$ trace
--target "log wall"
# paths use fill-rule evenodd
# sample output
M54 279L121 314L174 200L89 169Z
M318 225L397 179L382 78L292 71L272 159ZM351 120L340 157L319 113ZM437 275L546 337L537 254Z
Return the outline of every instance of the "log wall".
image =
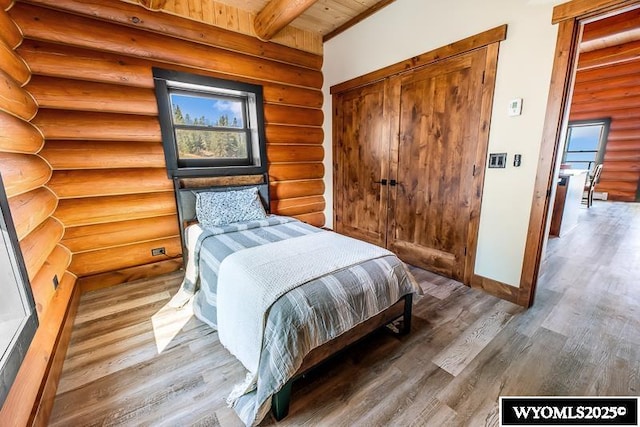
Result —
M580 54L570 115L570 120L587 120L611 117L611 124L604 159L600 182L596 187L597 192L607 192L609 200L628 201L636 201L640 182L640 87L637 82L640 71L640 42L631 40L625 36L629 31L640 27L640 9L585 25L582 46L583 50Z
M0 168L9 200L9 204L34 297L40 324L8 396L0 412L0 425L27 425L33 422L43 407L41 397L46 390L55 394L55 387L51 386L47 389L45 383L48 375L59 371L62 362L53 363L61 334L58 324L73 305L72 295L75 289L76 277L67 271L71 261L71 252L60 243L64 230L62 222L53 215L58 205L58 196L48 187L52 174L52 168L42 155L44 137L32 121L38 110L37 103L27 87L32 75L26 63L17 51L24 39L19 28L6 10L13 2L1 2L0 10ZM54 279L60 284L54 288Z
M43 163L53 169L50 178L43 175L44 169L33 177L39 183L45 180L58 201L54 216L65 226L61 244L74 253L69 270L81 277L103 277L110 272L129 270L166 261L167 257L151 257L151 248L164 246L170 258L177 258L181 252L172 185L166 174L151 67L158 67L263 85L268 157L274 212L291 215L320 226L324 224L323 132L321 56L256 39L251 37L115 0L102 1L94 0L25 0L16 4L9 13L21 29L25 39L16 51L27 63L33 75L26 88L40 108L32 121L44 135L45 143L40 153ZM22 116L30 114L26 108Z

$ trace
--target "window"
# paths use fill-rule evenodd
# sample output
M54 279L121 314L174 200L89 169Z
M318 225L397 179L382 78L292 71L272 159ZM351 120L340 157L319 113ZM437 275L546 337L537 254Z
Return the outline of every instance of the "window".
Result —
M170 177L249 174L266 172L266 156L264 128L262 86L254 85L166 70L154 69L154 75L161 128L168 173Z
M577 169L594 170L595 166L603 162L605 149L609 127L610 119L604 119L600 120L595 120L575 122L570 122L568 126L567 139L562 163L571 165L572 169Z
M1 177L0 178L0 210L2 214L0 225L0 287L2 294L0 301L0 407L4 402L35 333L38 323L28 278L12 220L10 215L9 208Z

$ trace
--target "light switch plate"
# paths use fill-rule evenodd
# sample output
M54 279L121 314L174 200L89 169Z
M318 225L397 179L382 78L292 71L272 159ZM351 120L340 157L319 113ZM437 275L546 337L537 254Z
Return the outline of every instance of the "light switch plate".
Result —
M522 107L523 99L521 98L518 98L514 99L509 102L508 115L511 116L518 116L522 114Z
M506 168L507 154L508 153L493 153L489 154L489 163L488 167L491 168Z

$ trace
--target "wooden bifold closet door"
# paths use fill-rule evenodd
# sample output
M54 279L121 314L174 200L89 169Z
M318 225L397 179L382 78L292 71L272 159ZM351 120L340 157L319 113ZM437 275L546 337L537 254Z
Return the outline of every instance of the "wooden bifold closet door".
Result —
M486 157L490 109L492 101L498 45L475 50L388 78L382 81L334 95L334 180L335 226L336 231L389 248L407 262L442 274L469 283L473 268L484 167Z

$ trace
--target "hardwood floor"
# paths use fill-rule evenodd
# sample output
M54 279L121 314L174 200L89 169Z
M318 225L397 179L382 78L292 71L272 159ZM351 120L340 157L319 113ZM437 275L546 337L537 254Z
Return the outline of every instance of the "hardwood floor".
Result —
M581 211L580 226L564 238L549 241L548 256L544 262L534 306L529 311L420 269L413 269L426 295L415 302L412 333L400 338L381 330L294 384L290 415L277 425L384 426L498 425L498 395L640 395L640 205L596 201L591 209ZM241 422L223 401L235 383L245 378L241 365L219 344L216 333L184 311L178 312L164 307L182 279L179 272L154 279L87 293L82 297L51 420L53 426L116 425L162 425L237 426ZM276 425L270 416L262 425Z

